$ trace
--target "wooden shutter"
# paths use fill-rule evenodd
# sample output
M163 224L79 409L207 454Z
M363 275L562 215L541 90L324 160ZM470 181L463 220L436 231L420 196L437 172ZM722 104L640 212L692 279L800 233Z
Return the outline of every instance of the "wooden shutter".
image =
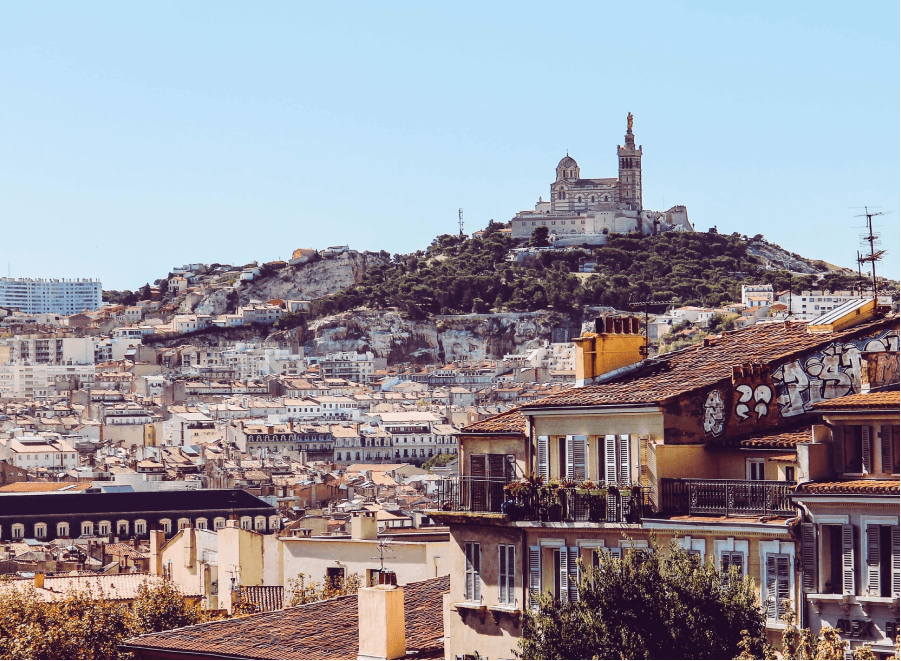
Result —
M515 545L507 545L507 598L506 603L510 604L514 604L516 600L515 594L516 574L517 572L515 558Z
M777 603L777 611L780 618L785 611L785 601L790 600L791 596L790 589L790 573L791 569L790 562L790 556L782 554L776 557L777 561L776 565L777 577L776 591Z
M901 547L901 534L899 534L899 526L892 526L891 531L891 541L892 545L891 556L892 567L891 568L891 583L892 597L898 598L901 591Z
M744 566L744 553L737 553L733 552L731 559L731 565L738 567L738 573L739 577L743 577L745 575Z
M572 468L571 476L568 468L568 478L574 480L584 480L587 476L587 467L586 463L587 455L587 436L581 435L577 436L571 436L566 439L569 446L568 453L568 461L570 461Z
M619 547L612 547L608 549L607 549L611 556L620 559L622 558L622 549Z
M891 474L893 466L892 450L893 442L893 427L889 425L882 425L880 431L881 458L882 464L882 473Z
M866 525L866 546L867 554L866 558L867 576L867 594L871 596L880 596L880 525Z
M631 480L630 462L631 446L629 435L619 435L619 442L620 476L620 482L623 484L629 484Z
M579 565L578 561L579 555L577 547L569 547L568 557L569 602L574 603L579 599Z
M480 545L475 542L472 546L473 586L474 586L474 593L473 600L477 602L481 600L480 560Z
M545 480L549 479L549 436L538 436L537 443L537 468L538 476Z
M573 436L567 435L565 439L565 450L566 464L564 474L566 479L570 480L574 479L574 451Z
M817 543L815 526L811 523L802 523L800 527L801 529L801 555L803 574L802 582L803 590L807 593L818 593L817 568L817 560L816 547Z
M505 461L505 455L501 454L488 454L488 476L491 478L503 478L506 476Z
M528 598L530 608L534 609L538 607L536 597L541 591L541 548L538 546L529 546L529 576L528 587L529 593Z
M766 574L766 583L765 587L766 599L766 611L768 620L778 620L778 609L776 589L777 576L776 563L776 556L772 554L767 554L765 570Z
M487 477L487 459L485 454L474 454L470 456L470 475L474 477Z
M844 427L835 427L832 434L833 440L833 466L835 474L841 474L845 472L844 445Z
M871 439L871 429L869 425L863 425L861 428L861 448L863 468L863 472L872 474L873 470Z
M507 546L502 544L498 545L498 603L502 604L506 603L507 589Z
M842 525L842 559L843 595L855 595L854 542L853 525Z
M464 589L465 593L465 599L468 601L474 601L474 579L472 559L472 552L473 544L469 542L465 542L465 585Z
M605 457L605 473L604 478L608 485L617 484L617 464L616 435L605 435L605 441L604 451Z
M569 563L568 558L568 551L567 547L561 547L559 550L559 565L558 569L559 573L560 593L560 601L564 603L568 602L569 596L569 582L568 567Z

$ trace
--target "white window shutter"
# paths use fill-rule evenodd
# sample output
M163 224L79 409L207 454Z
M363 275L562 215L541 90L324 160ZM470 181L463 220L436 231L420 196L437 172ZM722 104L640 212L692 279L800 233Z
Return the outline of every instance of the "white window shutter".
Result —
M880 590L880 526L876 525L866 525L866 546L867 554L866 558L867 576L867 593L871 596L879 596Z
M537 464L538 476L545 480L549 479L549 436L538 436L537 443Z
M467 601L473 601L474 587L472 557L472 543L465 543L465 561L466 565L465 570L465 597Z
M559 557L560 561L558 571L559 571L560 593L560 600L564 603L568 602L569 594L568 557L568 551L567 547L561 547L559 550Z
M529 606L533 609L537 608L537 602L536 597L541 593L541 548L538 546L529 546L529 579L528 583L529 597Z
M891 573L891 588L893 597L898 598L901 591L901 547L901 534L899 534L899 526L892 526L891 531L891 539L892 543L891 560L892 564Z
M515 588L517 571L516 562L516 553L514 545L507 545L508 552L507 563L508 576L507 583L507 604L513 604L516 602Z
M893 465L892 451L893 441L893 427L889 425L885 425L880 428L882 473L891 473Z
M780 618L785 611L785 602L791 599L790 584L791 563L789 555L779 555L777 558L777 585L776 589L777 603L777 611Z
M816 537L815 525L811 523L802 523L800 527L801 529L801 556L803 573L802 582L803 590L807 593L814 593L818 592L817 570Z
M627 484L631 483L630 457L631 453L630 435L619 435L620 480L621 484Z
M507 585L506 587L507 571L507 549L506 545L500 544L498 546L498 602L502 604L506 603Z
M861 428L861 447L863 467L865 473L872 473L873 470L871 439L871 429L869 425L863 425Z
M573 441L574 437L570 435L567 435L565 441L566 445L565 449L566 461L565 471L564 473L567 480L574 480L574 446Z
M854 542L854 532L853 525L842 525L842 559L843 595L855 595L855 590Z
M778 620L778 607L776 589L777 576L776 563L776 556L772 554L767 554L765 566L766 606L767 620Z
M612 485L617 483L617 464L616 435L605 435L605 474L604 478L608 485Z
M480 544L473 544L474 589L474 601L481 601L481 591L480 568Z
M570 547L568 555L569 591L569 599L572 604L579 600L579 587L580 581L578 557L579 559L579 552L577 547Z
M572 479L577 481L586 479L587 475L587 436L581 435L568 437L568 442L571 446L572 462Z
M622 549L619 547L612 547L607 549L611 556L621 560L622 557Z
M837 474L841 474L845 472L844 448L844 427L835 427L832 434L833 438L833 462L834 472Z

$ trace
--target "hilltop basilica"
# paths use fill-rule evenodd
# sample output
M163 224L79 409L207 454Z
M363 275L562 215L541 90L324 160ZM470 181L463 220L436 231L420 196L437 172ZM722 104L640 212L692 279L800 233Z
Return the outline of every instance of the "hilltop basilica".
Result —
M557 246L605 243L608 233L640 232L646 235L666 231L693 231L685 206L675 206L664 212L644 210L642 203L642 145L636 148L632 129L633 117L629 112L624 146L617 145L619 172L618 178L582 179L577 162L567 154L557 165L555 181L550 184L550 198L547 202L540 198L533 211L520 211L512 220L512 235L516 238L529 238L536 226L549 226L551 241Z

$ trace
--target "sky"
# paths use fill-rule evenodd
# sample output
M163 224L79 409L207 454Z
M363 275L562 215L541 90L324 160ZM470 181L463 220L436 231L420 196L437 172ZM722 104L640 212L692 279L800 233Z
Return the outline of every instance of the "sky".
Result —
M682 203L697 229L762 235L792 252L854 268L865 204L888 213L875 219L888 253L876 272L899 278L899 4L896 0L849 6L838 2L635 2L469 2L302 2L4 3L0 33L0 276L100 278L105 289L135 289L184 263L242 263L289 258L294 249L349 244L351 248L402 253L425 248L439 234L456 232L460 207L468 233L547 199L556 164L569 150L586 178L616 177L616 146L623 143L627 112L633 112L636 142L643 145L644 207L658 211Z

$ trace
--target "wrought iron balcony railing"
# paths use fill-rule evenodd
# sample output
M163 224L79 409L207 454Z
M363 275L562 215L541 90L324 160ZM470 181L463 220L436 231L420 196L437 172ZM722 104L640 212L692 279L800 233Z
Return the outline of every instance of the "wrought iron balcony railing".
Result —
M648 510L648 490L639 486L625 486L600 484L592 489L565 487L536 486L525 481L510 483L513 488L505 488L509 485L505 479L467 476L458 476L438 483L438 496L439 508L444 511L450 511L505 514L513 521L545 521L638 523Z
M661 504L665 514L745 516L792 516L795 512L789 499L795 485L790 482L754 480L714 480L662 478L661 483Z

